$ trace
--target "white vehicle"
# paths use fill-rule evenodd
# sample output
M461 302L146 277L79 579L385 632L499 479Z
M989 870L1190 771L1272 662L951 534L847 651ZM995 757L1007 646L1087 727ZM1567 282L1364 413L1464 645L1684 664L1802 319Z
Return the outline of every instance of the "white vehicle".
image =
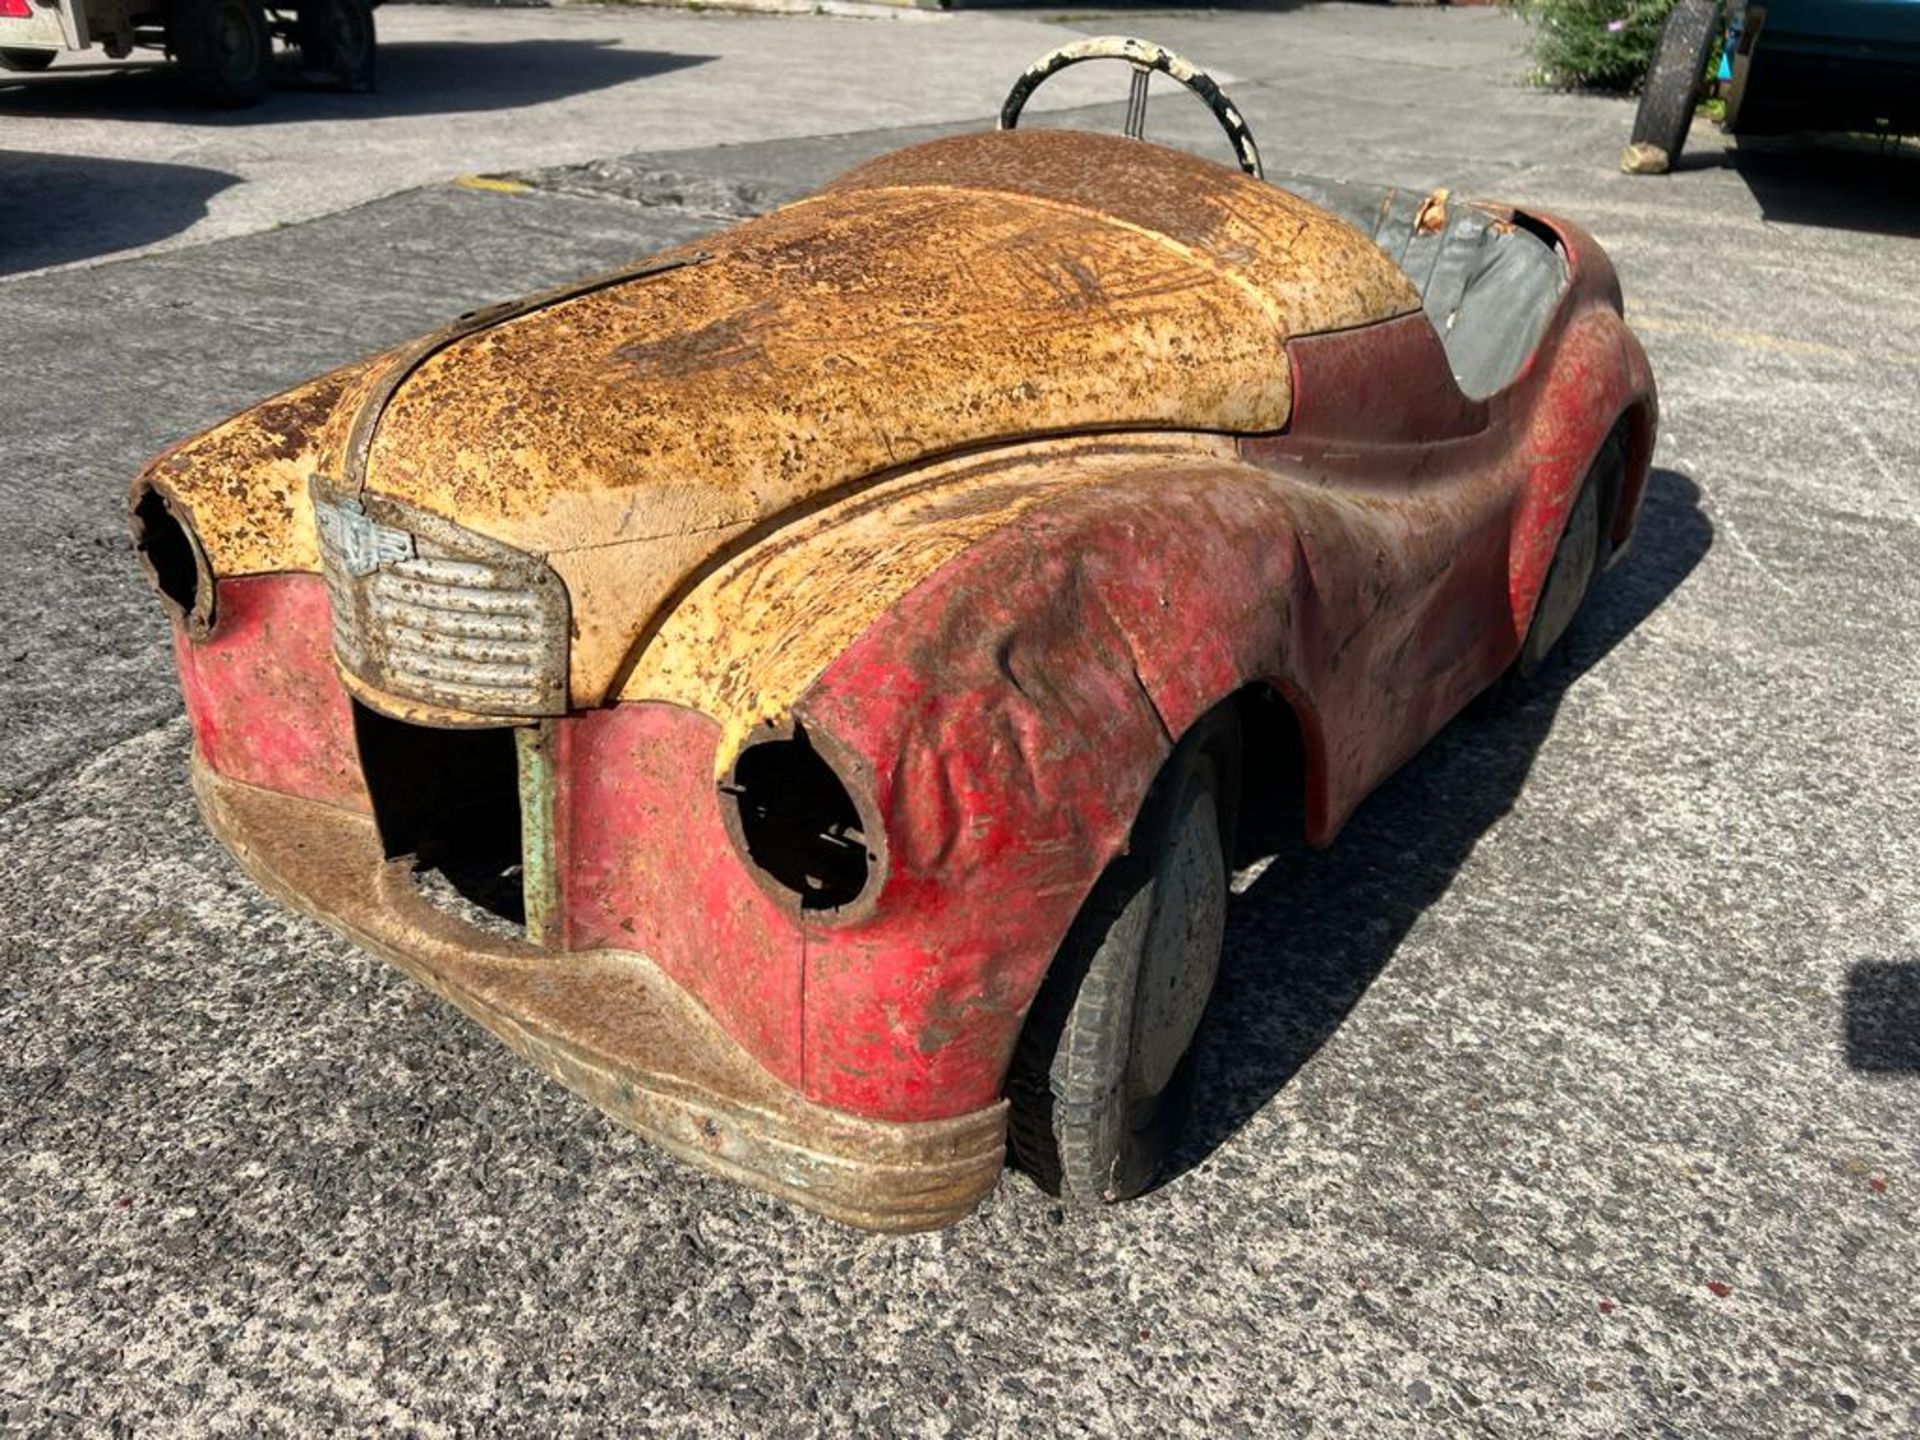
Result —
M206 102L231 109L251 105L262 99L272 84L276 39L297 48L303 76L344 89L372 89L375 47L372 0L288 0L278 4L257 0L0 0L0 70L35 71L47 69L59 53L99 47L116 59L138 48L164 50L176 62L192 89Z

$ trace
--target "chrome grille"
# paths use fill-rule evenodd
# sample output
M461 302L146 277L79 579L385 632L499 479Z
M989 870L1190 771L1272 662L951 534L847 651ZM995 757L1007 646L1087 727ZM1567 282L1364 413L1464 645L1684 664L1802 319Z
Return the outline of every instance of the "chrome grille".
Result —
M567 595L557 575L539 559L392 500L337 495L315 478L312 495L325 579L330 595L334 649L343 668L375 690L457 711L492 717L527 717L563 713L566 700L568 612Z

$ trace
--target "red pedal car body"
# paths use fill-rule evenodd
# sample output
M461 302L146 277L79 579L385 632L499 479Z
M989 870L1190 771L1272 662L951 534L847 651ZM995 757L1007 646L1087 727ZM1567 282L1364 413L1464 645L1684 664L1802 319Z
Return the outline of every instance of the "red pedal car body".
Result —
M134 533L173 618L200 802L213 828L260 883L399 964L577 1091L679 1155L855 1224L902 1229L950 1222L993 1186L1005 1149L1072 1200L1117 1199L1146 1187L1186 1115L1193 1045L1216 971L1238 813L1281 797L1301 804L1308 842L1327 844L1364 795L1487 686L1537 666L1633 530L1656 428L1654 385L1606 256L1579 227L1539 214L1390 189L1273 181L1131 138L1012 128L1027 89L1060 65L1109 54L1187 82L1222 117L1247 172L1260 166L1238 114L1203 74L1140 42L1089 42L1029 73L1000 132L935 141L866 164L814 197L624 272L465 317L440 333L275 397L156 459L133 487ZM1282 734L1298 738L1297 794L1262 794L1252 757Z

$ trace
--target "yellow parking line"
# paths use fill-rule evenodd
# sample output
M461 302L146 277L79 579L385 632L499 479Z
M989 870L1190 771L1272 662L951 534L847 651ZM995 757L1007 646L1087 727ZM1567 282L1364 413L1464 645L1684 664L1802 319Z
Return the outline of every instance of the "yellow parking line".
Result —
M457 186L473 190L509 194L528 193L533 187L517 181L500 177L475 174L464 174L455 177L452 183Z

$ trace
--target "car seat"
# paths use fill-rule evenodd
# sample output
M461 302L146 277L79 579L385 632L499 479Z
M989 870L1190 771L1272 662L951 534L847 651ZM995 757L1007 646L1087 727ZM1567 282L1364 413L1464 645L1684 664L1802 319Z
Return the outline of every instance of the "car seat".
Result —
M1564 257L1540 236L1476 204L1450 201L1446 191L1429 192L1300 176L1268 177L1284 189L1344 220L1372 238L1408 276L1421 293L1425 312L1439 333L1458 384L1470 398L1483 398L1509 385L1533 351L1568 280Z

